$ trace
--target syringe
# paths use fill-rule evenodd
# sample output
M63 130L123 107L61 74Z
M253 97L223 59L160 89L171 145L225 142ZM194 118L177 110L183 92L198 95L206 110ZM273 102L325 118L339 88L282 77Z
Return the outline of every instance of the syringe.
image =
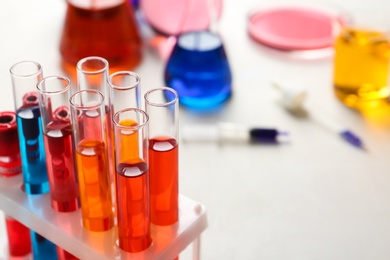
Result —
M185 142L207 142L230 143L247 143L270 144L276 144L289 141L290 135L285 131L280 131L275 128L252 127L247 125L229 122L220 122L213 125L188 125L183 127L181 131L181 139Z

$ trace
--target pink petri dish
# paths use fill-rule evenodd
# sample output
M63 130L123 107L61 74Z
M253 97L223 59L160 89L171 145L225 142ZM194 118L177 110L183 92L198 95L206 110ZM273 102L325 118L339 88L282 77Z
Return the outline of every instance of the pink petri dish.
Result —
M297 6L283 6L258 10L250 14L248 22L248 33L257 42L272 48L288 51L307 50L317 50L332 47L335 35L338 29L345 21L344 17L337 13L325 9L311 7Z

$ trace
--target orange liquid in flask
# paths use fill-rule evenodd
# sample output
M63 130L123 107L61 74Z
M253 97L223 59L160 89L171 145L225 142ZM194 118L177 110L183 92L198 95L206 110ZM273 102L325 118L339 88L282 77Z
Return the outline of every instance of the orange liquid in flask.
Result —
M333 82L336 97L346 105L353 108L359 109L363 109L371 107L387 99L389 95L388 81L389 59L389 43L387 38L379 32L364 30L359 30L349 29L342 32L335 42L334 75Z
M62 65L63 69L68 76L74 79L76 78L76 64L81 59L90 56L99 56L106 59L109 63L110 73L121 70L130 70L136 67L142 61L142 43L136 22L133 8L127 0L86 1L90 4L85 6L85 1L74 1L68 0L67 9L64 26L60 43L60 50L62 57Z

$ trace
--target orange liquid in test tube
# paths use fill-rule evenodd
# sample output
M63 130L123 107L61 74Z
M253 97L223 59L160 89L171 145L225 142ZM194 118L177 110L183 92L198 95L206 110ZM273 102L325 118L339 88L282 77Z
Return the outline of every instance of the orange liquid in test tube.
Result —
M82 140L77 146L76 156L79 180L81 205L82 211L83 224L88 230L95 231L103 231L108 230L113 227L114 221L111 196L111 191L108 169L106 154L106 146L104 142L99 140Z
M126 158L138 158L138 132L129 130L126 132L128 130L122 130L121 141L122 143L127 145L120 145L121 150L119 154L122 159L118 160L119 161L120 161ZM129 119L125 119L120 121L121 126L136 126L138 125L136 121Z

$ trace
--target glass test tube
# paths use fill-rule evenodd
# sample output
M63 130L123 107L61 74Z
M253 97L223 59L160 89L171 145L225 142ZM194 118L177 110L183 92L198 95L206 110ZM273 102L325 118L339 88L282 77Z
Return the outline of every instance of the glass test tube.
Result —
M31 249L31 244L30 229L25 226L21 223L14 219L6 215L6 226L7 234L9 249L9 253L11 257L18 257L25 256L31 253L32 247Z
M33 252L33 259L47 259L54 260L58 259L58 257L56 251L56 245L54 244L49 240L37 233L31 230L30 234L31 236Z
M16 117L15 113L11 111L4 111L0 113L0 175L4 177L10 177L21 173L21 163L20 154L19 139L17 130Z
M108 151L112 151L111 138L113 137L109 134L112 130L111 121L112 116L110 112L110 90L107 82L108 78L109 70L109 64L107 60L101 57L95 56L92 56L81 59L77 64L77 90L95 90L99 91L103 94L104 98L104 103L106 115L104 121L107 137L107 142L106 143ZM108 157L109 170L111 182L113 183L115 173L114 169L113 154L109 152Z
M140 79L139 75L133 72L127 71L120 71L109 75L108 81L110 92L110 118L112 119L115 113L122 109L129 108L140 108ZM113 140L114 133L111 127L110 134L111 140ZM112 144L111 151L113 159L114 157L114 147ZM113 172L115 172L115 166L113 163Z
M108 81L110 88L110 103L111 117L120 110L127 108L140 108L140 83L141 79L139 75L133 72L129 71L120 71L109 75Z
M13 89L15 109L16 110L17 126L19 141L20 153L22 165L23 185L23 190L28 194L40 194L49 192L50 188L47 171L45 150L43 136L42 122L39 105L38 96L38 92L36 88L37 83L43 78L43 72L40 64L33 61L22 61L11 66L10 71ZM56 259L56 247L53 243L32 230L30 230L30 236L32 244L33 255L34 259Z
M15 112L9 111L0 112L0 176L5 177L10 177L21 174L21 164L19 142L17 129ZM5 221L9 248L9 253L11 257L17 257L24 256L31 253L31 245L30 230L21 223L6 215Z
M109 90L107 86L107 81L109 70L109 64L107 60L101 57L95 56L91 56L82 59L78 61L77 66L77 89L72 91L74 92L79 90L90 89L97 90L101 92L105 98L104 103L107 107L109 103Z
M79 209L79 191L76 171L75 167L74 148L74 144L69 106L70 90L71 84L69 78L58 76L44 77L37 85L39 95L39 105L42 118L47 167L50 187L51 203L53 209L60 212L71 212Z
M149 150L151 209L151 220L153 224L160 225L170 225L176 223L179 217L178 210L178 150L178 97L176 91L170 88L163 87L150 90L145 95L145 110L149 117Z
M49 191L49 184L46 165L44 145L40 111L38 101L38 93L36 89L36 85L42 78L42 70L41 65L33 61L23 61L15 64L10 68L10 72L12 81L15 107L17 118L17 125L19 140L21 160L22 160L23 188L27 194L41 194Z
M106 141L106 134L104 122L105 117L104 97L102 93L96 90L80 90L72 95L70 99L71 113L72 123L74 131L74 135L76 154L76 162L78 174L80 193L82 220L83 226L87 229L93 231L105 231L111 229L114 224L114 216L112 206L112 199L110 178L108 170L108 159Z
M115 147L116 183L118 234L119 247L124 251L133 253L142 251L149 247L152 241L150 233L150 211L149 184L147 139L148 129L148 116L144 111L137 108L128 108L118 111L113 118Z
M78 260L80 259L76 257L65 250L57 246L57 251L56 249L57 256L59 260Z

